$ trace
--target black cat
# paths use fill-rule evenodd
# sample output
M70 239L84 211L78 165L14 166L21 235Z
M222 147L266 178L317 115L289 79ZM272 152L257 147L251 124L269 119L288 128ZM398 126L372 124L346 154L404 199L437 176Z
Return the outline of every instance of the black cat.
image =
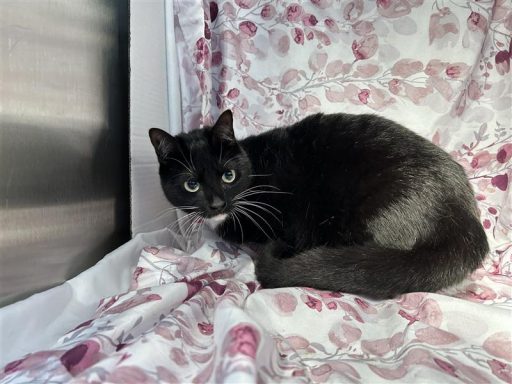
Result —
M161 182L165 195L174 206L204 218L226 218L216 230L228 241L265 243L262 254L256 262L256 276L264 288L300 286L359 294L374 298L390 298L403 293L415 291L436 291L459 282L478 267L488 251L487 239L479 221L473 194L462 168L446 153L430 142L396 123L374 115L324 114L312 115L289 127L279 128L238 141L234 138L232 113L225 110L214 126L173 137L160 129L151 129L149 133L160 163Z

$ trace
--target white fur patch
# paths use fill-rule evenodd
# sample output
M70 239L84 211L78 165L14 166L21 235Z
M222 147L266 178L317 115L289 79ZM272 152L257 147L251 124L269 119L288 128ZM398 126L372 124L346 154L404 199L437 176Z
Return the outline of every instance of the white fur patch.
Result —
M207 225L211 228L214 229L219 225L225 221L228 215L224 213L222 214L220 214L207 219L206 220Z

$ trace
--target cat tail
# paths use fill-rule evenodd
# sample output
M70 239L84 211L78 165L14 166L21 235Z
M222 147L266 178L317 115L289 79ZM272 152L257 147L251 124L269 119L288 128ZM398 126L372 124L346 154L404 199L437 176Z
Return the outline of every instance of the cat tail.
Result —
M422 246L410 250L392 249L375 246L326 247L322 246L303 251L291 257L285 258L275 257L286 252L287 246L279 241L269 243L256 262L256 275L263 288L290 287L296 286L357 294L376 299L393 298L400 294L410 292L434 292L460 282L470 273L478 267L488 251L487 242L484 231L476 220L475 228L468 228L459 236L447 233L444 239L433 246Z

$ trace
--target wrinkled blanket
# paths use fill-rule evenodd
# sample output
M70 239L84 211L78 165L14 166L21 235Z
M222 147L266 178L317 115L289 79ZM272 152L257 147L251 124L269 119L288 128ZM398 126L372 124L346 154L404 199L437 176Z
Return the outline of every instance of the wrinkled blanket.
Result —
M6 366L1 377L3 382L79 382L141 383L154 382L182 383L223 382L246 383L255 382L378 382L388 380L446 383L457 382L488 383L500 380L510 382L510 278L480 269L461 286L439 294L411 293L394 300L372 301L352 295L301 288L259 290L254 277L254 267L248 252L227 243L206 232L201 241L191 244L182 239L173 246L151 246L143 249L132 279L132 291L101 300L94 316L63 335L53 349L31 354ZM191 249L184 253L176 247Z
M201 2L174 0L174 12L181 76L184 131L209 123L226 107L234 111L237 136L242 137L296 121L312 112L369 112L383 115L406 125L448 151L465 169L475 191L481 217L492 250L481 267L461 285L436 294L410 293L394 300L372 301L354 295L301 288L259 290L249 250L225 243L206 230L201 238L185 239L178 233L169 232L170 246L155 245L141 250L130 291L102 299L94 316L67 333L50 349L33 353L6 365L0 373L0 382L107 382L122 383L167 382L346 382L365 383L386 382L479 383L512 382L512 240L512 200L510 190L512 147L512 108L510 61L512 49L512 6L510 0L379 0L375 2L337 0L285 1L246 0Z

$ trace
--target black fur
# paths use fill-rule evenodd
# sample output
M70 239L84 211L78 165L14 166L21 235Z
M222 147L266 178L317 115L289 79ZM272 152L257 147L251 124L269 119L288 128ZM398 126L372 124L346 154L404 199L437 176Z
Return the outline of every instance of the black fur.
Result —
M486 236L479 222L473 194L462 168L438 147L398 124L375 115L323 114L312 115L289 127L279 128L238 141L234 138L231 112L225 111L214 126L173 137L155 128L149 132L159 158L162 187L169 201L176 206L192 206L206 218L221 212L229 213L228 218L218 229L219 234L230 241L267 243L256 265L257 276L263 287L306 286L321 289L354 293L374 298L390 298L405 292L420 291L437 291L460 281L478 267L488 251ZM195 193L185 191L182 184L190 177L196 178L202 187ZM221 181L222 172L234 169L237 175L234 183L226 184ZM225 201L226 206L220 210L211 208L213 199ZM243 199L237 200L236 195L249 190Z

